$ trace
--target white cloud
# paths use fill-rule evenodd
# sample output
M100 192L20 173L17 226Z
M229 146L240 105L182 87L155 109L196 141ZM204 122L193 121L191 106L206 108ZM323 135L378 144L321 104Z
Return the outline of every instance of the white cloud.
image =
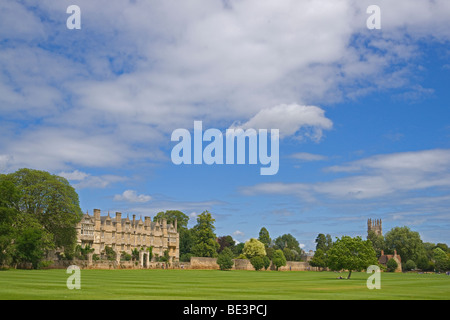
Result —
M114 198L115 201L122 201L143 203L148 202L152 199L152 197L148 195L140 194L138 195L136 191L132 190L126 190L120 195L115 195Z
M321 195L336 199L372 199L386 196L395 197L413 192L423 191L428 189L439 188L450 191L450 150L446 149L429 150L378 155L349 163L345 165L329 167L328 171L344 173L350 173L354 175L325 182L311 183L268 183L260 184L250 187L241 188L242 192L247 195L262 194L288 194L297 196L305 200L312 201Z
M43 169L70 170L74 166L119 166L132 161L165 159L159 149L167 145L167 135L176 128L190 126L195 118L223 125L235 122L248 126L279 127L283 136L294 136L320 140L325 130L331 130L332 124L319 107L307 106L312 103L319 105L362 96L374 90L399 87L422 88L411 83L414 63L408 63L420 54L414 40L448 40L450 36L448 18L450 7L447 0L422 1L412 6L409 1L379 1L382 12L382 33L369 32L365 27L366 9L370 2L351 0L328 1L264 0L229 1L227 7L220 1L193 0L187 3L171 0L157 2L137 1L78 1L83 17L83 26L89 26L89 36L84 32L70 33L58 24L65 15L65 4L44 0L32 5L11 1L2 2L0 15L0 36L6 40L0 52L0 94L2 126L13 125L9 138L0 143L2 153L11 156L16 166L34 165ZM15 123L30 119L33 125L24 130Z
M77 170L70 172L59 172L58 175L65 178L72 183L73 187L77 189L92 188L104 188L112 184L118 182L122 182L128 179L123 177L113 175L91 176L93 175Z
M280 138L297 135L300 138L309 138L315 141L318 141L322 138L323 130L328 130L332 128L332 121L324 116L324 109L314 106L303 106L296 104L282 104L277 106L264 109L260 111L248 121L241 125L237 123L233 124L231 128L240 128L244 129L253 128L257 130L260 129L280 129Z

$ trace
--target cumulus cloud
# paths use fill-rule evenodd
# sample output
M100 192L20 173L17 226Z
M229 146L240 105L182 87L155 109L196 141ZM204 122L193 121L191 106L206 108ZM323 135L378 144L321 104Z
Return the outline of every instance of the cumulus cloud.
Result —
M303 106L295 104L284 104L264 109L260 111L248 121L242 124L233 124L231 128L240 128L244 129L253 128L257 130L260 129L280 129L280 138L297 135L300 138L309 138L315 141L320 141L323 134L323 130L330 130L332 127L332 121L324 116L325 111L319 107L313 106Z
M132 190L126 190L120 195L118 194L114 196L114 200L117 201L123 201L135 203L136 202L140 203L144 203L149 201L153 198L152 197L148 195L140 194L138 195L136 191Z
M446 0L422 1L412 6L409 1L379 1L382 12L382 32L375 34L365 28L366 10L371 1L341 0L316 1L270 0L218 1L197 0L184 3L173 0L156 2L140 1L77 1L82 11L83 26L89 26L76 33L64 29L67 3L44 0L29 6L29 2L2 1L0 13L0 35L2 39L0 54L0 95L2 126L13 126L7 141L0 142L2 154L9 154L17 165L29 165L29 159L35 158L35 165L56 170L69 170L75 165L90 166L103 165L116 167L132 161L165 159L158 150L167 146L169 133L176 128L190 126L195 118L221 125L235 122L244 126L279 127L284 137L293 136L319 141L332 124L320 107L310 106L339 102L345 99L359 97L378 89L405 87L420 88L409 82L414 71L409 62L419 55L414 39L448 41L450 33L448 21L449 4ZM34 125L23 128L16 124L22 121L29 121ZM50 149L50 145L57 147L58 152Z

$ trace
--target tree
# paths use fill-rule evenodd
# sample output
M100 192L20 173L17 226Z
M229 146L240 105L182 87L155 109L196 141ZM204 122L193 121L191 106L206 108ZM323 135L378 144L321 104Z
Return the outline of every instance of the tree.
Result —
M52 240L55 248L63 248L74 251L77 236L75 227L82 217L82 213L79 204L79 198L74 188L70 185L66 179L43 171L28 169L21 169L13 173L3 175L2 179L13 183L19 194L19 198L16 205L16 209L22 213L32 216L44 228L46 232L52 236Z
M27 217L25 215L23 221L19 222L20 232L18 232L14 241L14 250L13 259L14 263L18 264L26 262L31 262L33 268L38 269L43 258L46 250L53 248L52 235L42 228L38 222L32 217Z
M243 254L249 259L250 259L256 256L261 256L261 257L266 255L265 247L263 243L258 240L254 238L252 238L246 242L243 249Z
M217 257L217 249L219 248L219 244L216 241L216 236L214 232L215 228L214 225L215 219L213 219L210 212L205 211L197 217L197 224L193 228L193 239L192 254L199 257Z
M378 263L375 252L370 241L368 240L364 241L359 237L353 238L349 236L344 236L340 239L337 238L333 246L328 252L328 266L333 270L342 270L344 269L350 271L347 278L350 279L353 270L358 271L366 268L370 265L375 265Z
M12 262L14 247L14 239L16 235L17 227L17 220L19 213L15 206L19 199L19 195L17 190L12 182L3 180L0 179L0 266L4 265L8 265Z
M261 270L264 266L264 261L262 256L256 255L251 258L250 261L255 270L257 271Z
M286 265L286 258L285 258L282 250L278 249L274 252L272 259L272 261L277 270L281 267Z
M259 233L259 237L258 240L264 244L266 248L270 246L272 240L271 239L268 230L264 227L262 227Z
M390 258L386 264L387 270L390 272L396 272L394 271L398 268L398 264L396 260L392 258L391 259Z
M233 264L233 259L232 261L233 255L233 254L230 248L226 247L220 252L217 259L217 263L219 266L221 270L228 270L232 268Z
M189 216L178 210L168 210L164 212L159 212L154 216L153 221L155 222L159 220L160 219L166 219L167 223L169 224L173 224L176 219L177 223L177 228L178 230L183 229L187 229L187 227L189 220Z
M310 265L314 267L325 268L327 265L327 260L326 255L323 250L319 248L319 249L316 250L314 255L313 257L309 262Z
M410 260L408 260L405 265L405 269L409 271L416 269L416 265L414 261Z
M382 235L378 235L372 230L370 230L367 237L367 240L370 240L374 249L378 258L379 257L381 256L381 251L384 250L385 250L385 241L383 236Z
M235 246L235 242L233 238L229 235L225 236L222 236L217 239L218 244L219 242L219 246L218 253L219 253L225 249L227 247L231 249Z
M283 250L286 248L293 250L295 250L295 253L290 254L289 253L289 258L291 258L293 254L295 260L300 260L301 255L302 251L299 246L299 244L295 237L290 234L284 234L284 235L277 237L274 242L275 242L275 248L278 249Z
M269 267L271 262L270 258L267 255L263 257L263 265L266 271Z
M433 249L433 256L435 263L435 267L439 272L443 272L449 269L449 258L447 254L439 247L435 247L437 248Z
M397 227L387 232L385 236L386 250L391 252L395 249L400 256L403 261L413 260L417 265L420 256L426 255L425 247L422 241L418 232L411 231L408 227Z
M318 234L318 235L315 241L316 245L316 251L320 249L321 251L325 253L326 252L331 248L332 244L332 239L330 235L328 233L326 236L323 234Z

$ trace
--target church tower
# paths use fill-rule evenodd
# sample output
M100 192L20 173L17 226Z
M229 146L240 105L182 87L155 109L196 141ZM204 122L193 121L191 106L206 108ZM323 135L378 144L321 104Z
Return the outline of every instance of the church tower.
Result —
M382 221L381 219L371 220L373 219L368 219L368 230L367 228L368 235L370 231L374 231L376 235L380 236L381 234L382 236Z

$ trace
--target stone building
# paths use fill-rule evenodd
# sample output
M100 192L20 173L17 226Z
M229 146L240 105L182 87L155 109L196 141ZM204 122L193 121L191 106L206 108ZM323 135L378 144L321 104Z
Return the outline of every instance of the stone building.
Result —
M373 220L372 222L372 219L368 219L368 227L367 231L369 234L369 231L374 231L376 235L381 236L382 234L382 221L381 219Z
M138 249L140 253L140 262L144 265L150 261L147 248L152 247L153 258L164 256L164 252L167 250L169 254L169 258L171 262L179 261L179 234L177 231L177 222L170 224L164 219L154 222L152 222L150 217L145 217L144 221L136 219L136 215L133 215L131 221L128 217L122 218L122 213L116 212L115 217L105 216L101 216L101 211L98 209L94 209L94 215L84 214L77 226L77 244L84 248L87 245L94 249L94 254L102 254L107 246L112 248L117 253L118 258L123 251L129 254L135 249Z
M396 250L394 250L394 254L393 255L389 255L385 254L383 250L381 250L381 255L378 261L381 264L386 267L387 266L387 262L391 259L394 259L397 263L397 270L396 268L395 272L401 272L402 270L401 258L400 255L398 255Z

